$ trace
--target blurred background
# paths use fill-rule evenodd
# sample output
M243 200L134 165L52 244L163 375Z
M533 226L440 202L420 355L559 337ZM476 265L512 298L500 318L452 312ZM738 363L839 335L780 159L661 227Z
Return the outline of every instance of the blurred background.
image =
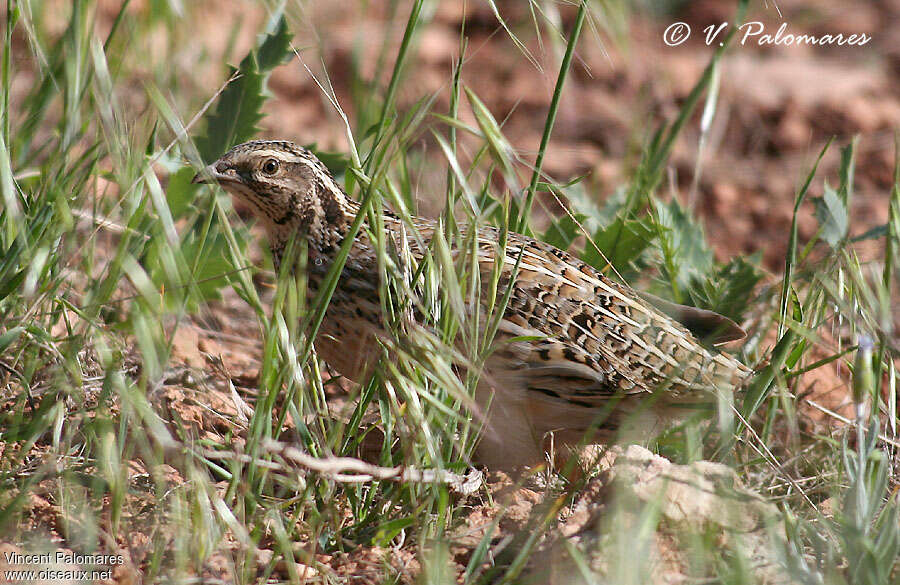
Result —
M777 271L783 260L794 195L822 146L833 135L841 146L857 134L864 134L857 151L856 194L851 207L856 231L885 224L894 157L893 141L900 117L900 1L779 0L751 2L747 20L760 21L771 35L785 22L792 34L868 34L872 39L864 46L827 46L736 44L723 60L717 108L701 153L699 145L699 110L678 141L671 161L667 189L695 205L720 260L733 254L761 252L766 267ZM655 128L672 118L708 63L714 48L705 44L703 28L735 21L735 4L711 0L688 2L599 2L591 12L563 98L543 169L560 182L585 174L592 193L601 200L623 183ZM510 144L524 161L533 161L564 48L560 31L569 31L576 8L564 2L468 2L427 2L398 97L400 113L425 96L434 96L436 112L447 111L453 64L460 54L460 30L468 37L461 80L481 98L502 125ZM407 2L289 2L286 9L298 57L275 70L268 85L274 98L267 103L262 135L318 144L320 148L346 152L347 145L342 121L314 79L330 86L357 131L380 110L371 89L386 87L411 5ZM143 58L145 75L175 77L182 92L172 97L188 119L227 79L222 62L237 63L252 45L276 3L241 1L133 1L127 6L141 26L157 27L157 34L122 35L117 42L145 44L128 51ZM60 9L34 11L48 29L61 32L67 26L66 2L58 2ZM675 47L663 43L664 30L675 21L689 24L694 32L688 41ZM99 2L98 33L103 35L112 25L122 2ZM834 184L840 152L831 148L819 169ZM812 213L800 214L800 239L810 238L818 227ZM141 112L141 79L135 79L132 95L121 95ZM424 132L421 174L430 155L439 155ZM438 203L421 192L424 214L436 214ZM16 50L17 66L27 69L28 50ZM28 90L28 77L21 75L14 80L20 91ZM821 182L810 193L821 195Z
M794 34L868 34L873 40L864 46L760 46L753 41L735 46L722 63L719 102L705 148L698 153L698 124L688 125L671 158L671 189L688 198L697 168L696 207L720 256L761 251L767 267L777 269L782 265L795 193L819 150L832 135L841 146L858 133L865 135L859 146L853 214L857 230L885 224L895 155L893 138L900 125L900 2L803 1L751 2L747 20L760 21L772 35L783 21ZM734 5L725 1L685 2L603 3L585 32L563 99L544 169L560 182L586 174L595 194L602 199L627 179L628 168L661 121L671 120L707 64L714 47L705 46L702 28L735 21ZM401 110L428 94L436 96L436 111L446 110L452 65L460 52L459 32L463 27L468 37L463 78L500 121L512 147L528 162L537 150L564 45L549 27L536 27L533 10L557 10L544 16L568 32L575 9L562 3L497 2L498 15L487 2L436 2L418 37L398 102ZM342 122L299 59L320 79L327 78L352 122L367 114L359 109L378 106L370 101L369 84L386 86L410 7L405 2L312 2L289 12L300 58L274 71L270 85L274 98L266 107L271 116L262 123L267 136L284 137L330 149L346 150ZM192 60L207 50L213 63L238 61L254 39L234 34L258 29L246 21L266 19L265 7L249 2L187 2L183 18L192 21L191 39L174 58L175 71L202 94L223 83L222 71ZM662 41L665 28L677 20L691 25L694 34L685 44L671 48ZM832 148L819 168L834 182L840 153ZM811 214L801 214L800 238L810 238L818 227ZM500 25L512 31L519 45ZM811 194L821 195L820 185Z

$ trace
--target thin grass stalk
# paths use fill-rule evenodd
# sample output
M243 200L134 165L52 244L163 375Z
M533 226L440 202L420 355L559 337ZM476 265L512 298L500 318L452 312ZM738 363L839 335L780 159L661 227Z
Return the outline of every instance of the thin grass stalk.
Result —
M895 152L893 182L889 207L887 231L885 242L885 255L882 279L882 285L887 302L890 304L894 296L895 282L894 274L897 250L897 246L900 245L900 133L895 138ZM883 365L886 360L888 364L888 382L889 388L887 400L887 408L889 424L893 435L896 436L897 420L897 410L896 373L893 359L888 359L888 336L881 333L879 347L879 363ZM881 385L881 370L876 378ZM888 329L894 325L889 322ZM882 391L876 395L881 396Z
M467 45L464 35L465 27L465 19L461 25L459 55L453 70L453 76L450 88L450 100L448 114L448 118L456 120L458 116L460 89L460 79L463 61ZM448 168L446 175L446 195L447 201L443 216L443 221L446 235L451 242L455 236L457 229L454 213L456 200L456 179L452 168ZM455 125L449 124L449 131L448 150L455 158L457 151L457 135Z
M794 269L797 260L798 226L797 217L801 206L807 195L809 188L821 161L834 139L832 136L822 149L805 181L798 192L796 197L793 211L791 229L785 259L785 266L781 294L779 313L778 336L780 339L784 334L793 279Z
M729 47L739 29L736 25L729 32L714 54L699 80L685 99L678 117L672 125L667 128L661 128L654 136L642 160L637 173L628 190L625 204L621 212L625 218L637 208L642 200L655 189L661 179L663 167L674 145L675 140L689 119L697 105L703 92L708 88L712 80L719 61ZM740 0L737 9L736 22L742 23L750 0Z
M0 84L2 84L2 101L0 101L0 119L2 119L2 139L5 144L9 144L10 114L10 101L12 70L12 34L19 17L19 10L18 3L14 0L7 0L6 13L5 40L5 49L3 53L2 66L2 71L0 71Z
M365 162L364 167L367 174L371 174L373 163L374 165L373 155L378 149L384 136L388 119L394 105L397 90L399 86L402 70L406 62L415 30L418 24L424 0L416 0L411 10L404 33L400 48L394 66L386 94L372 149Z
M587 9L587 0L581 0L572 30L560 67L556 83L546 119L530 182L525 195L525 201L516 225L514 231L521 233L526 233L531 208L540 177L545 154L555 122L560 102L564 84L571 66L571 62L581 33Z

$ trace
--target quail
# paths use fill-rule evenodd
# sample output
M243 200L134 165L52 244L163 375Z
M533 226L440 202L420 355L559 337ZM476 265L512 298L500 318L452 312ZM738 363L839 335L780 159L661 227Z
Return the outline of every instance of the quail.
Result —
M677 305L644 295L612 280L571 254L530 237L509 232L502 259L497 228L477 228L478 264L485 284L500 261L500 291L515 279L475 393L476 402L484 406L484 426L475 457L485 466L505 469L542 462L549 435L557 446L577 442L589 429L595 441L608 442L624 436L642 441L683 417L689 406L710 401L741 386L752 371L734 358L709 347L690 331L725 323L725 339L739 336L739 328L731 321L707 311ZM309 295L316 293L360 209L312 152L287 140L258 140L239 144L195 176L194 183L216 183L251 207L264 227L276 264L280 261L289 239L299 237L307 240ZM317 354L341 374L357 381L377 355L374 341L384 329L379 299L378 260L366 228L357 233L315 341ZM397 243L406 237L413 258L421 259L439 224L432 220L414 217L415 242L399 218L386 211L383 220L385 236Z

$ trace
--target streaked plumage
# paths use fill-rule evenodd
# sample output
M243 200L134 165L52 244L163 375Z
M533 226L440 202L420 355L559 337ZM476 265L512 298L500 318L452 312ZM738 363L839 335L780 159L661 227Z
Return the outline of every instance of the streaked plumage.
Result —
M683 405L708 401L718 392L728 392L741 384L751 371L735 359L703 346L683 325L666 315L675 305L655 307L631 289L614 282L570 254L526 236L509 234L499 288L505 291L520 253L521 261L509 301L475 398L488 407L488 422L478 453L485 464L504 468L540 461L546 434L553 432L557 444L577 441L593 421L600 420L595 438L606 441L621 433L640 439L678 419ZM309 241L309 280L311 291L318 286L359 208L340 187L312 153L288 141L253 141L236 146L194 179L198 182L216 182L251 205L265 226L277 262L289 238L297 232ZM315 343L320 357L348 377L355 380L373 356L371 338L381 330L377 261L373 247L362 229L355 242ZM385 233L398 247L404 237L414 258L421 258L437 226L432 220L414 218L416 237L407 234L399 219L388 213L384 218ZM484 283L489 282L499 250L497 229L486 227L478 231L478 260ZM712 315L688 308L691 316L701 321Z

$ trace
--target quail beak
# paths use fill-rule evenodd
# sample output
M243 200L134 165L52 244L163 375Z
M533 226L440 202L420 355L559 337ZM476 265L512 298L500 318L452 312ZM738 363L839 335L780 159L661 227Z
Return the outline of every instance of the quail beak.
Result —
M233 170L227 169L224 172L217 169L218 163L214 163L209 165L195 175L190 183L195 184L212 184L217 183L221 184L230 182L234 183L240 181L237 175Z

